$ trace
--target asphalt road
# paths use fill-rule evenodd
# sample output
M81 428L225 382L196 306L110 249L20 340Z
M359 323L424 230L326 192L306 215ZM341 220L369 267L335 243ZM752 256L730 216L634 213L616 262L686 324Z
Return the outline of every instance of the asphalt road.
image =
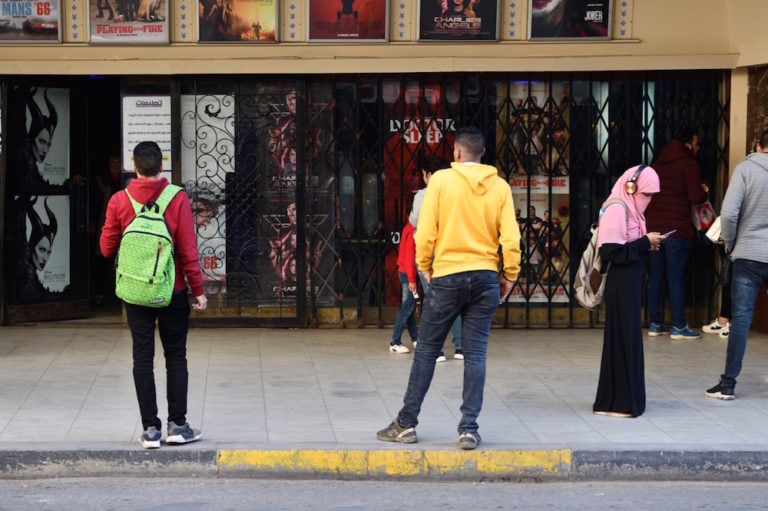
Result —
M726 510L733 511L767 509L768 483L665 482L551 483L439 483L259 480L248 479L63 478L39 480L0 480L0 510L71 511L100 510L162 511L321 510L345 511L372 510L547 510Z

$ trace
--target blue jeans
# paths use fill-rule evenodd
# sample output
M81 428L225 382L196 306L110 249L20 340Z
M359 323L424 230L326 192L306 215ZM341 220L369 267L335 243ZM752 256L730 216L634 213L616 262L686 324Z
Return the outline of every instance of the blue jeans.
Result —
M415 313L416 300L409 289L407 274L402 272L398 272L401 289L401 307L395 320L393 331L391 345L400 344L403 328L407 327L412 340L418 340L418 331L416 326Z
M721 375L721 382L735 385L737 377L741 370L746 347L749 330L752 322L756 298L762 283L768 284L768 264L751 260L739 259L733 262L731 283L732 311L731 323L728 340L725 369L725 373Z
M477 418L481 409L486 373L486 357L488 340L493 317L499 303L499 285L497 273L490 271L470 271L432 279L429 290L424 300L421 322L421 335L414 357L403 406L398 415L399 424L404 427L415 427L418 423L418 415L434 374L436 358L442 349L449 330L456 317L462 316L464 364L462 416L458 426L458 432L474 432L478 430Z
M669 238L662 242L658 251L650 251L650 272L647 290L647 305L651 323L664 324L663 298L662 294L665 276L669 297L672 325L678 328L685 328L686 324L684 311L685 301L685 277L688 258L692 243L691 239Z
M455 350L462 350L462 328L461 317L459 314L456 318L452 325L451 329L453 336L453 344ZM425 280L424 273L420 271L418 274L422 287L423 292L426 297L429 287L429 283Z
M168 420L180 424L186 423L188 383L188 372L186 354L186 348L190 309L186 290L173 293L169 306L160 308L153 308L125 303L126 316L133 340L133 374L136 393L139 405L143 430L151 426L161 429L162 424L158 416L154 370L155 336L155 325L157 324L165 358L168 411Z

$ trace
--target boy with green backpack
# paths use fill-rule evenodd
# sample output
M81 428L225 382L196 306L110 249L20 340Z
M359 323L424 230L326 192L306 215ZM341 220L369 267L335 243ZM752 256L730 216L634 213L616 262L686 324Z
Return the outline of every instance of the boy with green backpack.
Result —
M203 311L207 307L198 255L194 222L188 197L159 174L162 169L162 153L156 142L141 142L133 149L134 169L137 176L125 190L119 191L110 198L100 239L100 251L105 258L118 255L116 271L116 293L124 302L127 320L133 338L133 375L140 410L143 432L140 441L145 448L160 448L162 424L158 416L154 375L154 331L157 322L166 360L167 381L168 421L167 445L182 444L200 440L201 432L190 427L186 420L188 376L186 350L190 308L185 277L195 298L194 309Z

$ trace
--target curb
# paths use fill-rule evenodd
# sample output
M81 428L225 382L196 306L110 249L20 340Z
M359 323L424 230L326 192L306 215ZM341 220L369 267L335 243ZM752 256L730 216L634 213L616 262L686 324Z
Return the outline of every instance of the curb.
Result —
M195 450L174 448L155 450L117 449L81 449L59 450L25 449L0 451L0 479L25 479L71 477L171 477L293 479L445 481L505 481L538 482L648 480L706 481L768 481L768 451L662 450L576 450L572 449L488 450L479 449L474 451L397 449L201 449Z
M586 481L635 480L655 481L666 480L691 481L768 481L768 451L680 450L628 450L583 450L574 452L574 480Z
M219 473L223 477L284 477L309 478L421 480L569 480L572 455L570 450L476 450L472 451L395 449L387 450L342 450L220 450L218 456Z
M21 479L73 477L124 476L167 476L216 477L216 450L161 449L152 451L131 449L115 450L110 449L98 450L79 449L61 450L4 450L0 451L0 479Z

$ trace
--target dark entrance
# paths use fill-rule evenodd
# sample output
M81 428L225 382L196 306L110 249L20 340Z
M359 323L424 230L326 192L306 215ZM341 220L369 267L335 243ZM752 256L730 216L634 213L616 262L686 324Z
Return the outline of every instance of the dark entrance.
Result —
M105 193L119 188L119 173L117 183L111 183L108 168L109 156L119 154L120 132L119 81L114 78L91 77L86 79L44 77L35 79L10 81L4 84L4 167L3 179L5 212L3 263L4 272L3 297L5 322L47 320L89 316L98 313L118 314L117 304L110 286L110 264L97 255L97 238L102 216Z

